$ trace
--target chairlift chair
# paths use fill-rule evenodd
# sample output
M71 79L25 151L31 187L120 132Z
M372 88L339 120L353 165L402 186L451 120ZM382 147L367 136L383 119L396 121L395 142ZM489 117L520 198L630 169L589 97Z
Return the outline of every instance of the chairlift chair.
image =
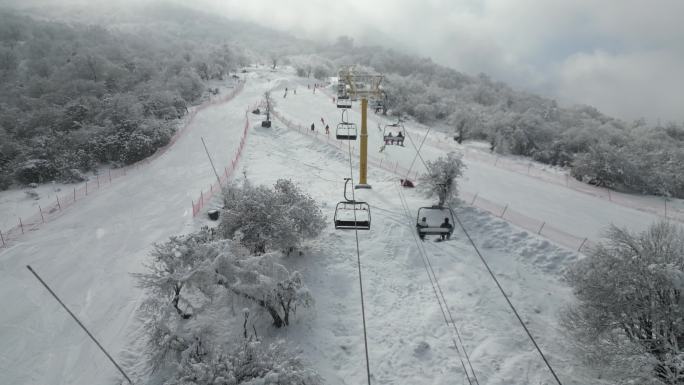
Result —
M393 145L396 144L402 146L406 135L404 127L401 123L395 123L393 124L385 125L383 132L383 140L385 144ZM391 135L394 130L398 131L396 135Z
M355 123L345 122L343 121L337 125L336 132L336 139L341 140L356 140L357 136L357 127Z
M347 188L347 184L352 180L349 178L345 178L345 187L344 194L345 200L337 203L334 216L334 221L335 229L346 230L370 230L371 218L370 206L365 202L352 200L348 199L346 194Z
M352 105L352 101L350 97L347 95L343 95L345 96L338 96L336 100L337 106L337 108L346 109L351 109Z
M419 208L417 218L417 229L419 236L430 235L440 235L447 234L447 237L450 237L454 230L454 218L453 211L448 207L432 206L430 207L423 207ZM450 227L442 227L442 224L445 223L445 219L448 219ZM422 218L426 218L426 225L421 225Z

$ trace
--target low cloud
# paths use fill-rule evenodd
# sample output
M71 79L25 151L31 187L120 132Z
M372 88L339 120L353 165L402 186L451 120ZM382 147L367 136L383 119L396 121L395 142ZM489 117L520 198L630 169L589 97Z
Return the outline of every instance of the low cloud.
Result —
M226 16L242 18L304 37L332 41L337 35L348 35L363 43L382 44L411 51L470 74L484 72L518 87L537 92L568 102L592 104L609 113L628 119L644 116L651 120L684 120L681 70L684 66L684 24L680 21L684 12L684 2L677 0L657 0L647 3L635 0L608 0L600 2L588 0L377 0L370 2L363 0L330 1L312 0L274 1L270 0L205 0L209 8L222 11Z

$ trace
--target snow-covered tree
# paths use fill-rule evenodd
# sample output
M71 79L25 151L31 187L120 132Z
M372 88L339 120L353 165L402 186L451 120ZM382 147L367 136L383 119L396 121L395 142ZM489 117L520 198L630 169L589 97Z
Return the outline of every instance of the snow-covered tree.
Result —
M639 367L650 366L651 370L646 372L651 381L640 383L684 384L684 230L678 226L664 221L653 225L644 232L637 234L612 226L607 233L608 240L591 251L586 259L580 260L569 272L567 276L579 302L565 313L565 323L578 339L581 348L607 362L629 363L625 366Z
M239 322L225 318L225 310L233 300L245 301L253 305L257 313L268 314L274 326L279 328L289 325L296 310L313 306L313 300L299 272L288 270L281 262L282 255L273 252L254 256L245 248L232 240L216 240L214 232L206 228L195 234L172 237L165 243L156 245L152 253L152 260L147 266L148 272L135 275L140 286L146 290L147 299L142 307L146 320L148 355L151 365L156 368L191 360L207 362L206 357L210 357L218 335L239 334ZM245 314L245 321L242 329L246 328L247 318ZM256 328L252 324L255 334L249 338L256 337ZM246 329L241 333L247 338Z
M181 318L188 319L192 317L194 311L193 302L182 294L188 292L192 293L194 288L210 297L211 287L215 283L207 275L219 251L217 245L208 243L212 236L206 229L197 233L183 236L173 236L165 243L155 245L154 249L151 254L152 260L147 266L148 273L136 274L140 286L148 291L155 301L170 304ZM192 296L195 301L197 296Z
M210 358L196 357L190 357L179 365L173 376L165 381L163 385L251 385L262 384L285 385L295 384L302 385L315 385L322 384L322 379L314 370L306 367L299 356L294 354L286 349L284 342L280 341L269 344L256 340L246 340L241 343L220 350L220 353L214 353Z
M319 207L314 200L295 186L290 180L279 180L272 190L265 186L253 186L246 181L242 186L230 185L224 191L224 211L219 228L220 234L224 237L230 239L237 237L243 245L256 254L262 254L271 249L289 252L300 246L303 240L316 237L323 228L324 218Z
M222 254L215 262L215 270L218 282L234 294L247 299L257 305L261 311L265 311L271 316L274 326L279 328L290 324L290 315L295 313L298 307L309 307L313 304L313 300L298 271L289 272L282 264L278 263L276 254L270 253L256 256L244 256L238 257L228 254Z
M434 161L427 161L427 174L421 175L420 178L421 184L428 197L432 197L436 195L438 198L438 205L441 206L448 204L457 197L458 192L457 187L457 178L461 177L465 166L462 160L462 155L458 154L454 152L450 152L445 156L440 157Z

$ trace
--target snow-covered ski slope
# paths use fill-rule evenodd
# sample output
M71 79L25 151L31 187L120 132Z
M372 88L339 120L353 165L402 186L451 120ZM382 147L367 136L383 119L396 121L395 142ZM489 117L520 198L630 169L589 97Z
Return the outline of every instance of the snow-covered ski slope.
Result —
M189 231L193 225L191 201L215 179L200 139L204 137L217 165L227 165L237 146L244 124L245 111L249 104L256 102L273 83L257 78L248 80L244 90L229 103L208 108L202 111L178 142L158 159L70 208L58 219L22 237L8 248L0 250L0 302L5 305L0 317L0 384L109 384L118 373L96 347L30 274L25 265L30 264L53 288L94 333L115 355L121 356L141 296L130 273L141 271L151 245L172 235Z
M61 218L18 240L10 249L0 250L0 298L5 307L0 317L0 384L114 384L118 377L114 368L24 267L31 264L133 376L138 384L144 380L137 309L142 295L130 273L141 272L152 243L165 240L170 235L192 231L207 222L202 217L192 218L190 201L215 180L199 137L204 137L217 165L226 166L237 147L244 121L245 108L257 101L265 90L275 87L279 112L308 126L313 122L322 135L321 116L334 129L340 114L327 96L307 90L305 83L288 73L252 72L243 92L230 102L200 112L186 134L162 157L70 209ZM342 198L343 178L349 175L348 154L274 122L273 129L261 129L256 118L240 166L254 183L272 184L279 178L291 178L322 204L330 225L302 257L288 258L284 263L301 271L316 301L314 310L301 310L291 328L271 331L269 337L283 337L298 343L303 354L330 384L358 384L365 378L354 232L334 231L332 224L334 204ZM445 326L413 237L416 209L431 203L414 190L405 191L411 215L403 215L395 175L371 167L368 178L374 189L357 193L372 206L372 230L359 233L367 309L370 361L374 383L455 384L465 383L449 329ZM424 243L481 384L551 384L551 377L460 231L456 230L452 241ZM479 210L461 207L458 212L531 330L566 384L598 383L574 357L558 325L558 313L572 298L561 278L562 270L576 259L577 255ZM493 200L500 197L531 216L547 216L556 225L597 235L610 221L637 229L656 218L513 173L470 162L463 189L473 189ZM414 154L410 148L387 148L381 155L408 167ZM370 135L371 152L380 145L375 117L371 114ZM445 151L425 146L424 158L434 159ZM285 87L298 89L282 98Z

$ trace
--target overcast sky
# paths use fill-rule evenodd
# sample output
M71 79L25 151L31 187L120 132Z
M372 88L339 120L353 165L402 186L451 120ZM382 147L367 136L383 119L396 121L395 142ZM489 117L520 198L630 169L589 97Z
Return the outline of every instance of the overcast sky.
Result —
M608 114L630 120L644 116L652 122L658 119L684 121L684 0L391 0L204 0L229 17L250 20L273 28L289 31L301 37L332 40L339 35L345 34L354 38L357 43L378 43L411 51L470 74L483 72L512 85L553 97L564 103L584 103L594 105Z

